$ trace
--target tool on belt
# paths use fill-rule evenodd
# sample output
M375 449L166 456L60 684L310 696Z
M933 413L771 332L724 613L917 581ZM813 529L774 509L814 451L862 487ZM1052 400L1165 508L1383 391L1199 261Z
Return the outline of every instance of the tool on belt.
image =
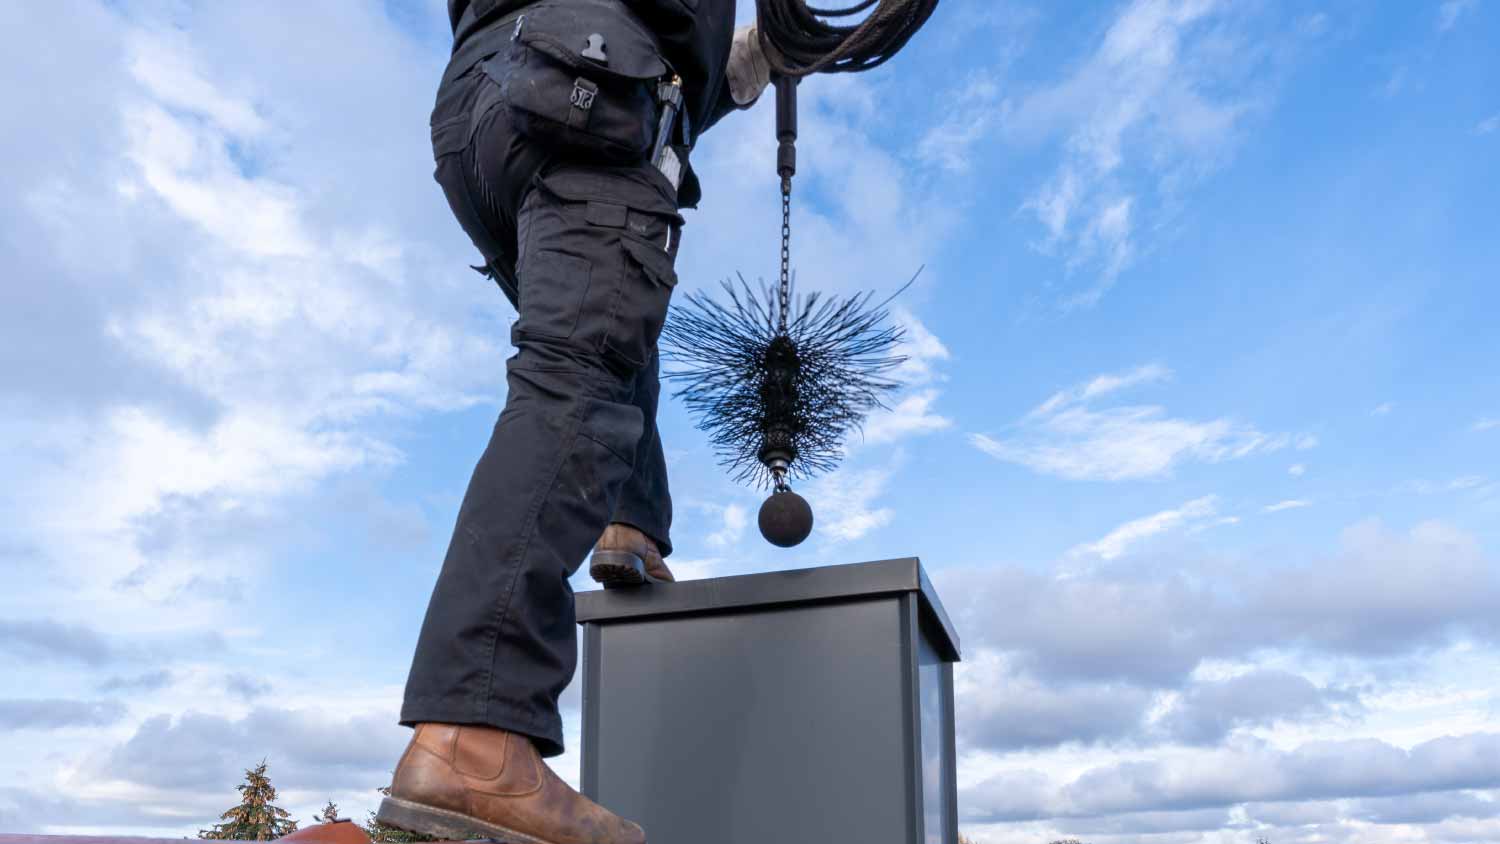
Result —
M772 489L758 516L764 538L782 548L797 545L810 534L814 519L809 503L790 489L790 479L811 477L834 468L842 458L844 438L900 384L892 373L905 359L895 353L904 333L889 322L888 299L872 306L872 293L824 298L817 291L794 298L790 267L792 185L796 170L798 80L814 73L859 72L882 65L905 45L936 9L938 0L863 0L843 9L815 9L802 0L757 0L758 28L776 87L777 174L780 180L782 215L779 283L775 288L726 281L727 305L696 291L670 317L663 336L670 360L685 367L665 374L685 385L678 392L736 480ZM828 22L865 15L851 26Z
M660 81L657 87L657 99L660 111L651 159L653 165L665 176L675 189L680 187L683 170L682 162L674 147L674 142L691 147L690 120L683 108L682 82L680 77L674 74L671 78Z

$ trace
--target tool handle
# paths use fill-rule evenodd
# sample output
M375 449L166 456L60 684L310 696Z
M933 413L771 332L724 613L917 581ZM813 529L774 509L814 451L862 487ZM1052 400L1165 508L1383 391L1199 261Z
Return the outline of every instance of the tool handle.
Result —
M656 135L653 144L651 160L658 165L661 161L664 149L671 143L682 102L681 83L677 77L658 83L657 99L661 107Z
M774 80L776 91L776 118L779 146L777 162L778 172L782 180L783 190L789 192L792 177L796 171L796 142L798 133L797 114L797 91L799 78L779 74Z

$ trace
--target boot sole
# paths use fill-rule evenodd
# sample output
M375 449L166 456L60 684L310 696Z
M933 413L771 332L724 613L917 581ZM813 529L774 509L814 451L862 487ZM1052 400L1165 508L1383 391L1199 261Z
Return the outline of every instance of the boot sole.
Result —
M649 583L661 582L646 573L644 560L636 554L622 551L594 551L591 561L590 574L595 581L600 583L607 589L636 587Z
M488 838L500 844L551 844L555 843L499 825L482 821L460 813L431 807L392 797L386 797L375 816L379 823L411 832L438 838L460 841Z

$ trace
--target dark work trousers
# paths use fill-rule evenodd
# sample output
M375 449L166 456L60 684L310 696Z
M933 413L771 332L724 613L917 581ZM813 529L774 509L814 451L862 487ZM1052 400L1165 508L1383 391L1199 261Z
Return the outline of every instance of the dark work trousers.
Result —
M516 352L507 362L508 397L470 481L425 619L406 687L401 723L436 722L488 725L529 735L546 757L564 752L557 699L576 671L576 629L571 578L610 521L637 526L669 555L671 511L664 458L655 423L659 392L657 342L676 280L673 268L681 225L673 185L646 161L624 167L585 160L546 148L515 130L499 97L498 81L514 67L502 53L442 87L432 119L437 178L456 217L485 258L489 270L519 314L511 333Z

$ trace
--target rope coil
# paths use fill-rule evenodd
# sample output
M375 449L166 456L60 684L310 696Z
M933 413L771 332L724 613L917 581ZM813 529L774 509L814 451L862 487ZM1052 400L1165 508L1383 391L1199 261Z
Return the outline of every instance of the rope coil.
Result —
M819 8L809 6L805 0L756 0L760 34L769 64L775 73L796 78L820 72L835 73L866 71L883 64L905 46L936 9L939 0L863 0L845 8ZM852 18L873 8L864 19L852 25L839 25L828 20Z

